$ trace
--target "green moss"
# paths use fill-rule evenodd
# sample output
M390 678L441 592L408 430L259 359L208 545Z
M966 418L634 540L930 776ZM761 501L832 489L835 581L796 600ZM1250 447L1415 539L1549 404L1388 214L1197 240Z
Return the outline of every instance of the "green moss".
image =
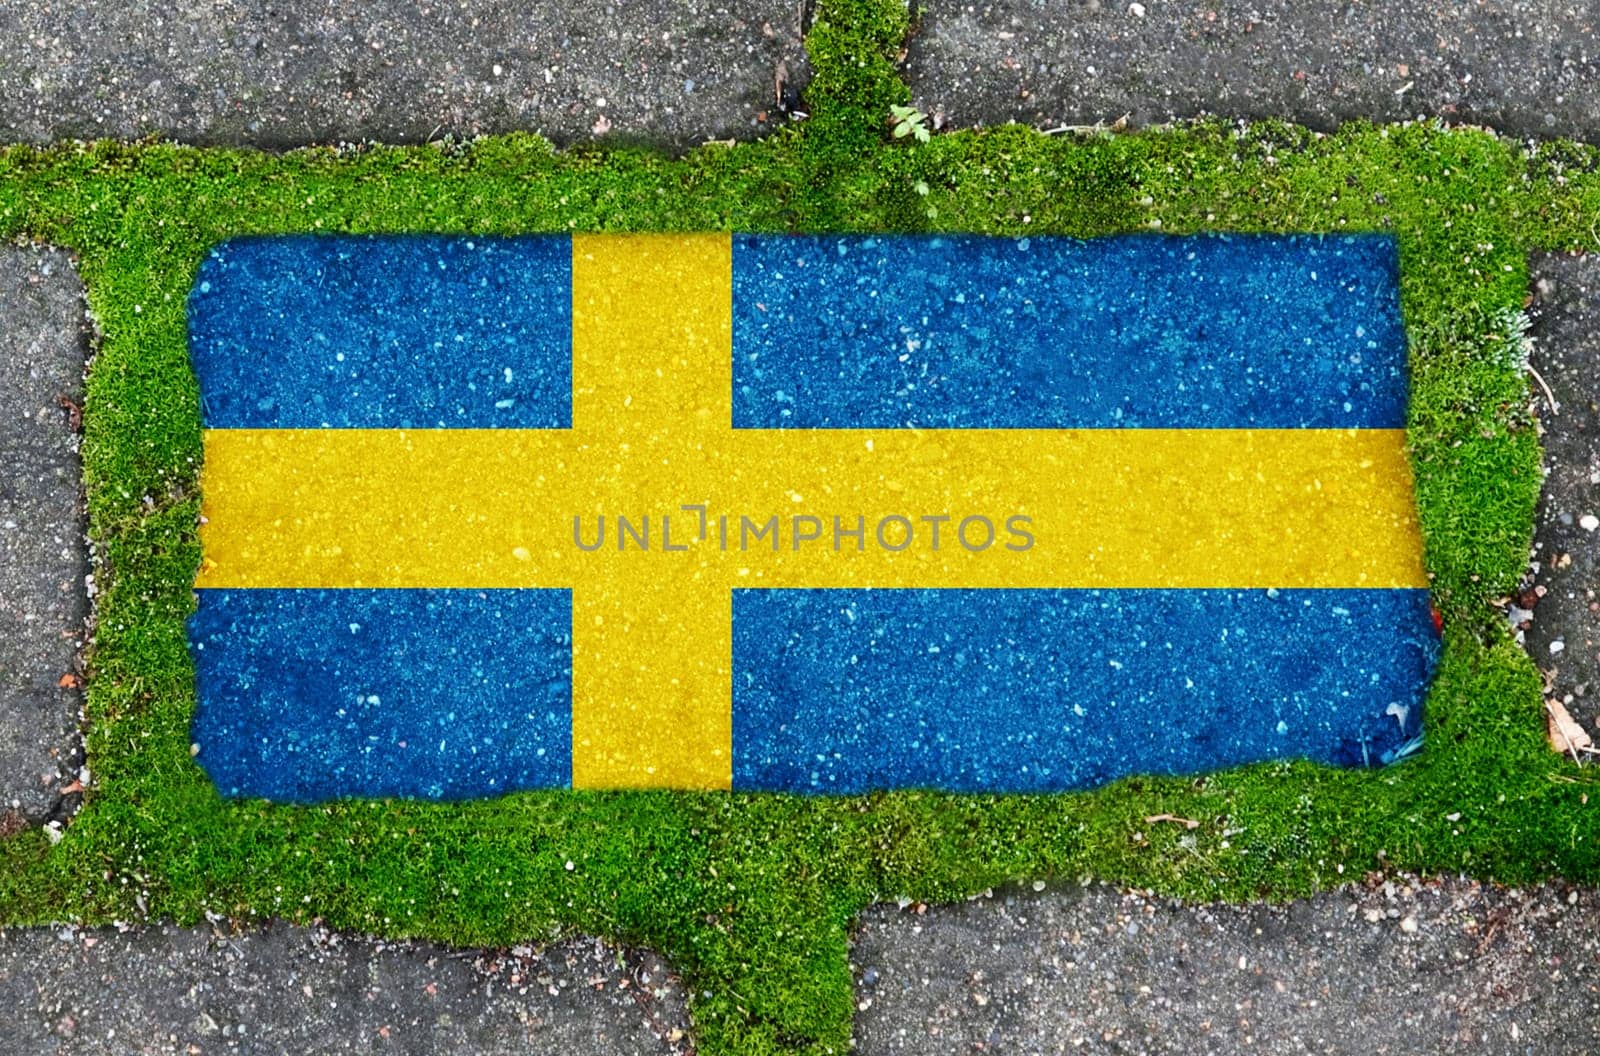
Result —
M1592 771L1571 771L1543 746L1538 676L1487 606L1522 573L1539 484L1537 443L1512 338L1525 290L1528 249L1599 247L1600 159L1592 147L1559 142L1529 153L1480 132L1352 125L1326 138L1292 126L1201 124L1139 134L1049 137L1017 126L939 136L924 147L887 138L887 107L908 97L892 63L907 30L903 6L889 0L825 2L812 35L811 119L759 143L705 147L675 161L640 151L554 150L536 136L514 135L459 146L305 151L282 155L108 143L0 151L0 233L63 244L77 252L103 336L89 384L84 448L93 535L104 557L89 697L89 754L97 788L59 846L34 831L0 842L0 921L280 916L384 933L496 945L583 931L659 947L691 979L698 1041L704 1053L845 1052L851 1032L846 930L860 906L880 898L954 899L1015 878L1099 877L1195 898L1288 897L1388 866L1523 881L1555 873L1600 880ZM526 794L466 805L352 802L304 809L221 801L188 755L193 674L182 637L197 563L198 396L185 356L183 300L206 246L248 232L728 230L852 230L1107 233L1141 230L1392 231L1399 240L1414 389L1410 433L1429 567L1446 624L1445 656L1427 707L1428 747L1415 758L1381 771L1337 771L1301 763L1261 765L1193 779L1139 778L1073 796L1009 797L908 793L828 800L716 794ZM1198 819L1195 831L1143 821L1158 812Z

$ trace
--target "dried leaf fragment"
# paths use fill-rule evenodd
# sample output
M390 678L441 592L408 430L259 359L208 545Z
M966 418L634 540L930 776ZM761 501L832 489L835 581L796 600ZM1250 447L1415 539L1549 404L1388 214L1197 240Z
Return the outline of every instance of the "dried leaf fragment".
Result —
M1578 753L1592 748L1593 742L1589 734L1570 714L1561 702L1550 698L1546 703L1548 740L1553 750L1563 754L1571 754L1576 758Z

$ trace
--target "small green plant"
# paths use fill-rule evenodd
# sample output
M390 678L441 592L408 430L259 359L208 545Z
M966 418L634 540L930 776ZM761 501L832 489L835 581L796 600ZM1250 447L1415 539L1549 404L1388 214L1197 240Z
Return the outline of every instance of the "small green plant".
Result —
M927 143L932 136L928 126L928 116L915 107L902 105L891 105L890 112L893 128L892 133L895 138L904 138L909 135L914 137L919 143Z

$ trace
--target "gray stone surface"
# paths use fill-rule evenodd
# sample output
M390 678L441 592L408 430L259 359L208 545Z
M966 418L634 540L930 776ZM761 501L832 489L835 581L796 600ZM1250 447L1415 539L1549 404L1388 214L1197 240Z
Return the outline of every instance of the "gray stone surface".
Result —
M1279 906L1190 906L1094 887L1035 895L1013 892L923 912L878 906L864 915L853 954L858 989L857 1052L862 1054L1229 1053L1522 1053L1555 1056L1600 1053L1600 893L1554 885L1524 891L1496 889L1467 881L1425 882L1402 877Z
M1515 602L1526 645L1535 663L1544 671L1554 695L1600 745L1600 255L1536 255L1531 262L1534 285L1532 366L1550 393L1534 384L1547 472L1537 516L1531 578Z
M440 136L530 130L564 141L604 135L679 147L709 139L753 136L784 120L778 97L793 105L806 76L801 23L807 0L534 0L456 0L448 3L225 0L171 4L139 0L0 0L0 142L151 135L199 144L244 144L271 148L332 141L416 142Z
M214 928L144 928L122 934L114 930L36 929L0 933L0 1051L9 1056L124 1056L131 1054L239 1053L302 1056L354 1053L604 1056L683 1053L689 1049L684 989L656 957L579 939L543 950L475 951L380 941L274 924L242 935Z
M1210 113L1232 118L1279 118L1323 129L1356 117L1388 122L1427 114L1462 123L1486 124L1511 135L1600 138L1600 47L1597 6L1587 0L1372 2L1307 3L1296 0L1218 0L1178 3L1155 0L923 0L927 13L909 51L906 71L919 106L956 127L1015 120L1047 127L1115 121L1126 114L1135 126Z
M0 640L0 836L26 822L39 823L57 811L78 770L80 691L71 684L80 676L87 610L86 563L77 427L87 344L83 291L69 257L59 252L0 247Z

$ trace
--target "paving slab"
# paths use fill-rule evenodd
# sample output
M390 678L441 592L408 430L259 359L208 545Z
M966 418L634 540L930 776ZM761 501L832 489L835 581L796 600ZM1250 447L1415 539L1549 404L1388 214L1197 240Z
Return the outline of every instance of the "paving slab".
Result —
M959 127L1015 121L1048 127L1128 120L1138 126L1213 113L1231 118L1287 120L1326 130L1353 118L1392 122L1425 114L1458 123L1485 124L1510 135L1593 138L1600 133L1600 52L1595 5L1575 0L1322 4L1272 0L1213 0L1201 3L1105 0L927 0L919 31L910 45L905 69L917 103L939 122Z
M196 670L195 757L223 795L310 803L347 796L486 797L529 788L678 787L834 794L900 788L1039 793L1095 786L1132 773L1194 773L1277 757L1372 767L1417 749L1424 695L1438 656L1404 438L1405 380L1396 242L1388 236L906 238L694 235L281 237L215 246L195 275L187 322L205 422L198 608L187 629Z
M531 130L562 142L606 136L681 148L707 139L752 137L782 122L807 78L802 31L811 5L801 0L646 0L624 4L601 0L481 0L421 5L402 0L353 5L322 0L284 5L262 0L224 0L174 5L141 0L96 4L0 0L0 142L154 135L202 145L245 145L274 148L335 141L418 142L442 136Z
M62 252L0 247L0 466L0 668L0 834L47 818L57 810L78 769L81 655L86 640L87 565L78 435L87 342L83 289L69 257Z
M605 1056L685 1053L689 1047L685 994L680 981L652 954L614 948L588 938L542 949L460 950L426 944L397 943L275 923L257 931L163 926L131 930L58 928L0 932L0 1050L11 1056L122 1056L129 1053L237 1053L305 1056L371 1052L401 1054L468 1053L495 1056L536 1052Z
M951 907L874 907L863 916L853 953L858 999L855 1051L862 1054L1045 1053L1525 1053L1553 1056L1600 1052L1600 894L1559 884L1513 891L1460 879L1432 881L1397 876L1283 905L1185 905L1096 885L1037 894L1012 890Z
M1546 476L1537 514L1530 578L1513 603L1512 621L1522 629L1525 645L1549 681L1551 694L1600 742L1600 254L1540 254L1530 261L1534 295L1531 364L1539 379L1533 387L1542 431Z

